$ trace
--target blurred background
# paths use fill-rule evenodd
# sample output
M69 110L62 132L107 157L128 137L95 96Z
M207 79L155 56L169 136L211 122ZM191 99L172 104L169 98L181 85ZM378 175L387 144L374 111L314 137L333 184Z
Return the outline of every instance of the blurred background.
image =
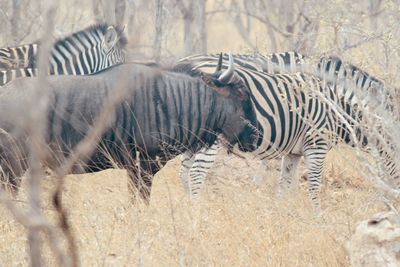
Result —
M132 206L129 201L126 173L121 170L110 170L94 174L70 175L66 181L64 198L76 240L82 266L340 266L349 266L349 257L346 247L358 221L387 208L384 196L374 188L360 172L363 167L352 148L339 146L330 153L324 172L324 189L322 195L323 214L321 218L314 217L305 189L307 184L301 179L302 192L280 202L275 196L280 164L278 160L271 160L264 175L265 181L258 189L250 181L260 162L228 156L223 152L210 174L210 179L201 199L195 203L189 200L178 178L179 160L174 160L155 176L150 206ZM128 40L127 53L129 61L153 61L169 64L180 58L191 54L224 52L265 54L294 50L309 56L337 55L390 84L400 86L399 67L400 1L366 0L187 0L63 0L0 0L0 47L14 46L40 40L46 24L45 12L51 2L56 8L55 38L62 37L96 23L106 22L123 26ZM28 266L26 229L17 223L6 208L0 205L0 266ZM43 211L51 223L55 223L56 215L49 196L54 189L54 182L49 177L44 183L43 198ZM46 262L49 266L57 264L51 249L45 244ZM21 208L28 206L24 188L15 202ZM373 157L365 156L374 165ZM304 168L297 172L301 178Z
M67 0L56 3L56 36L63 36L98 22L107 22L113 24L125 25L125 33L129 39L128 52L130 60L148 59L167 62L180 57L196 53L211 53L225 51L248 53L256 52L269 53L295 50L306 55L332 54L341 56L391 83L397 83L396 72L399 60L399 1L367 0L356 0L352 1L336 0L325 1L319 0L208 0L201 1L194 0ZM46 6L52 0L0 0L0 46L5 47L35 41L43 35L42 28Z

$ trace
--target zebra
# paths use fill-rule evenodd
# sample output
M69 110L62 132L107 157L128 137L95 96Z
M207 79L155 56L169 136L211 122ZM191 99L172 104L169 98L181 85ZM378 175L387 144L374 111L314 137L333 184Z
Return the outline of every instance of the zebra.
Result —
M45 108L46 128L45 137L49 153L42 163L52 169L59 167L62 162L96 125L110 102L110 95L115 105L115 112L109 112L110 120L100 121L108 126L105 132L101 133L95 138L98 142L88 154L74 167L73 172L95 172L119 166L127 170L133 191L139 191L141 197L148 203L153 175L170 159L187 150L195 152L205 145L211 145L216 139L216 135L222 134L230 147L237 144L240 151L253 151L258 137L254 130L256 116L248 88L236 74L232 58L230 58L228 70L222 70L218 65L214 74L196 72L178 73L136 64L122 64L91 76L51 76L47 78L49 98ZM32 98L35 94L36 78L21 78L5 86L0 99L0 162L2 167L3 181L8 178L15 191L19 187L20 177L27 169L29 131L24 131L20 121L15 118L32 110Z
M181 166L179 171L179 175L184 186L192 199L198 197L206 176L216 159L217 154L220 147L218 142L209 147L204 147L200 152L195 155L188 153L181 154ZM299 66L306 64L305 56L295 51L287 51L287 52L268 54L270 55L265 55L257 53L251 55L247 54L234 54L235 62L238 66L249 70L269 73L273 74L284 73L292 73L299 69ZM205 55L199 54L186 57L179 60L178 65L174 68L179 68L179 62L189 62L198 68L200 68L205 71L210 71L214 66L217 59L219 58L219 54L213 54ZM255 175L253 179L254 183L259 184L261 183L261 176ZM223 54L223 59L228 60L228 54ZM260 168L259 173L264 169Z
M393 102L394 100L393 89L388 86L381 80L369 74L369 73L350 63L346 62L338 56L324 56L320 58L317 67L317 71L320 75L321 79L326 81L331 84L343 81L351 81L351 85L359 90L364 96L376 99L370 99L375 101L377 105L380 105L390 112L392 117L396 119L399 117L399 112Z
M99 72L112 66L125 62L125 48L127 41L122 29L104 24L97 24L72 34L55 42L50 54L48 75L87 75ZM37 75L38 67L37 63L40 46L39 41L31 44L16 47L0 49L0 85L3 85L18 77L29 77Z
M352 145L359 143L364 147L368 145L368 139L362 133L362 129L357 128L356 141L350 134L354 122L347 122L344 126L335 115L331 115L330 108L324 106L321 100L305 101L305 93L301 91L310 86L308 80L312 80L311 87L318 88L332 102L351 119L359 123L362 119L362 114L358 107L368 102L363 96L358 97L352 88L340 85L328 84L314 77L302 73L286 74L270 74L244 67L237 67L238 73L249 87L252 93L252 99L259 114L256 115L262 130L263 139L258 149L254 152L255 156L263 161L282 156L282 162L281 175L279 183L280 191L291 186L291 178L294 174L301 157L304 156L308 172L309 194L316 212L319 213L320 207L319 195L321 180L321 173L325 158L327 153L334 144L341 140ZM217 143L209 149L204 148L200 153L193 155L187 154L181 156L181 179L192 197L197 197L208 170L215 159ZM293 91L300 91L294 98L295 107L299 107L298 102L311 109L313 116L324 118L323 122L311 121L308 125L298 122L299 117L294 120L290 105L286 103L289 99L293 99ZM391 151L386 151L382 148L380 153L385 162L386 168L397 188L399 187L398 170ZM209 56L205 56L203 62L198 58L195 62L195 68L205 70L215 65L215 60L210 60ZM330 133L328 139L325 135L315 134L315 129ZM317 104L325 107L318 110L312 110ZM276 143L279 137L282 143ZM312 133L311 137L308 137L308 133ZM325 88L326 93L320 88ZM305 117L302 113L300 117ZM185 172L190 167L190 171Z
M260 53L248 54L233 54L236 64L241 67L256 71L260 71L273 74L284 73L291 73L298 72L299 66L303 65L307 63L305 56L297 52L293 51L288 51L280 53L274 53L265 55ZM179 62L190 62L193 64L199 63L200 64L209 61L215 62L219 58L219 54L211 54L207 55L200 54L196 55L193 55L180 59ZM228 54L224 53L223 56L223 60L228 60Z
M37 53L37 49L38 45L35 43L27 44L16 47L0 48L0 70L14 69L27 68L32 68L33 66L34 58Z

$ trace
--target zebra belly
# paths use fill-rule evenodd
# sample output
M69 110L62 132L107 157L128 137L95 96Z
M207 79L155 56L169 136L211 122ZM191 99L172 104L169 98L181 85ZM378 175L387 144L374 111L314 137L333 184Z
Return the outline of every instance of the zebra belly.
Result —
M304 137L306 132L309 127L304 124L298 124L296 130L292 129L289 133L288 128L281 127L283 122L275 121L275 125L271 125L267 120L259 120L260 125L262 125L263 131L263 139L261 145L252 153L256 158L261 159L271 159L280 157L284 155L291 154L302 154L302 150Z

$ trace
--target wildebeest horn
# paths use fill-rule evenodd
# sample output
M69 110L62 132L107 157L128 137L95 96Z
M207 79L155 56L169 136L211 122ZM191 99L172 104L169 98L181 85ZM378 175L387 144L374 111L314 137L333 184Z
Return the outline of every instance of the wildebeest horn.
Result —
M222 84L226 84L230 81L234 74L234 61L231 53L229 53L229 66L227 70L222 73L218 79L218 81L222 83Z
M219 58L217 66L215 72L219 72L222 68L222 58L223 60L222 51L219 56Z

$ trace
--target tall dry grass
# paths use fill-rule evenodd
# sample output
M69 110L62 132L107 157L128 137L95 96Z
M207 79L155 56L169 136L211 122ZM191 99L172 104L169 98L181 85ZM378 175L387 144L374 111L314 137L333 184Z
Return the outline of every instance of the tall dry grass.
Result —
M356 222L386 208L381 195L362 176L362 164L358 163L351 149L340 147L331 152L325 168L325 185L322 195L322 218L315 218L305 189L307 185L302 180L300 193L287 196L283 201L275 196L279 162L271 161L262 186L257 188L249 182L259 163L224 156L213 169L211 176L217 182L210 182L200 201L194 203L189 201L178 178L178 160L173 161L156 176L150 206L131 206L127 189L127 177L124 171L107 171L96 174L67 176L63 200L69 213L74 233L78 242L81 266L129 266L133 265L156 266L199 265L266 266L349 266L348 257L345 246L354 229ZM312 9L320 14L320 30L315 46L316 54L327 52L337 53L335 46L335 30L339 30L339 41L345 43L354 36L369 37L382 34L380 38L374 39L354 48L342 52L344 58L393 84L398 83L397 66L398 56L397 21L386 20L390 26L380 25L378 30L363 17L354 15L366 10L356 4L345 3L339 0L327 4L322 1ZM14 220L8 210L0 205L0 266L25 266L29 264L26 230ZM231 19L225 13L208 17L208 52L230 51L235 52L252 52L241 38ZM138 54L149 54L153 38L153 10L145 9L139 4L136 9L127 23L132 59ZM93 15L90 9L90 2L74 1L61 2L56 14L55 35L63 35L79 29L93 22ZM165 57L180 56L183 48L181 20L168 13L170 21L165 25L163 44ZM35 40L41 35L43 18L36 10L42 7L30 1L35 8L25 19L30 23L37 22L32 29L24 22L20 28L33 30L20 41L25 43ZM272 52L265 26L254 21L253 30L250 35L251 40L262 53ZM44 183L44 213L56 224L56 214L49 198L54 189L54 180L48 178ZM3 47L19 42L9 37L15 28L11 28L9 35L4 34L0 38ZM45 247L45 261L49 266L57 265L49 247ZM387 11L397 12L400 6L394 1L389 1L381 7ZM23 189L17 200L19 206L26 208L26 193ZM209 11L217 8L216 2L226 3L230 1L208 0ZM276 51L284 51L289 48L284 43ZM389 17L384 14L380 22ZM352 33L359 26L360 32ZM141 1L145 6L150 1ZM41 1L43 7L47 1Z
M386 208L379 194L360 177L351 149L341 148L330 153L325 174L325 185L322 197L323 212L321 218L315 218L306 192L304 181L300 181L300 190L284 199L275 198L279 162L273 160L264 175L266 179L260 188L255 188L249 181L259 163L252 160L245 161L229 156L222 156L210 175L214 182L209 182L200 201L193 202L188 199L178 178L178 161L174 160L156 176L150 206L129 204L129 195L127 189L127 176L123 170L106 171L96 174L69 176L66 180L64 202L70 213L70 219L78 244L81 266L238 266L349 266L348 257L345 246L354 229L356 222ZM2 237L0 248L0 266L27 266L25 232L2 207L0 211L0 230ZM50 200L44 202L45 212L51 219L54 214ZM48 195L53 189L52 179L46 179L44 194ZM48 248L44 260L51 265L55 262ZM25 195L23 191L20 195L20 205L25 205Z

